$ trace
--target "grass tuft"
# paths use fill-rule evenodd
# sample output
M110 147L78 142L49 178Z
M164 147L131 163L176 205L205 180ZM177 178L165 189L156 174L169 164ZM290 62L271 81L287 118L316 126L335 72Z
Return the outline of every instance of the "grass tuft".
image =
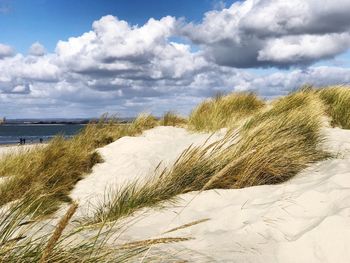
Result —
M158 122L156 118L155 117L151 115L146 113L142 113L135 119L131 125L128 133L134 135L139 134L143 131L147 129L150 129L155 127L158 126Z
M165 244L173 242L180 242L188 239L182 238L154 239L116 245L115 237L120 235L120 228L116 225L107 226L102 226L96 229L86 229L69 221L77 208L76 203L72 205L59 221L55 229L51 234L52 222L47 220L46 222L29 220L32 216L32 209L33 205L39 203L32 197L27 198L22 199L1 211L0 224L0 262L18 263L19 262L52 262L63 263L70 262L74 263L97 262L137 262L141 260L156 262L160 262L164 255L164 251L160 256L160 252L146 253L150 246L157 244ZM170 259L174 257L169 255Z
M204 101L195 108L191 114L189 120L189 124L192 129L198 131L215 131L222 128L238 127L244 119L254 114L264 107L265 103L252 93L233 93L226 96L219 95L212 99Z
M182 127L186 126L187 122L188 122L187 119L184 118L178 115L173 112L169 111L164 114L160 121L160 125L163 126L167 126Z
M327 113L331 118L331 123L332 127L337 126L344 129L350 129L350 87L339 86L332 87L322 88L316 91L317 93L327 106Z

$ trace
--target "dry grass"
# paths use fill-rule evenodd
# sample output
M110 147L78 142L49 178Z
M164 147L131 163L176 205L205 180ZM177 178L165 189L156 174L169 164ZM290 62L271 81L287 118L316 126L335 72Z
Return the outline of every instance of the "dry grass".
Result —
M181 127L185 127L188 122L189 121L185 118L180 116L173 112L169 111L164 114L160 121L160 125L163 126L168 126Z
M43 198L39 198L41 210L39 214L45 214L50 213L56 210L61 202L67 202L71 201L68 196L69 193L77 182L86 174L90 173L93 166L97 163L103 161L95 149L105 145L123 136L134 136L140 134L143 130L151 128L157 125L156 119L149 115L140 115L132 124L121 125L114 121L108 121L104 117L100 122L87 125L81 133L69 140L66 140L62 137L57 137L50 142L46 147L42 147L19 154L7 155L0 160L0 176L5 176L9 179L0 185L0 207L9 202L16 200L25 196L43 196Z
M135 119L129 128L128 136L137 135L143 132L142 131L153 128L159 125L157 119L153 116L149 114L143 113L142 113Z
M187 241L191 239L192 238L158 238L156 239L151 239L139 241L130 242L130 243L123 244L123 245L119 247L123 249L128 249L143 246L150 246L158 244L176 243L177 242Z
M331 126L337 126L344 129L350 129L350 87L342 86L337 86L333 87L322 88L316 91L316 92L324 102L327 107L327 113L331 118Z
M65 215L63 216L56 227L56 228L50 239L49 239L41 257L39 263L47 263L50 256L53 252L53 250L58 241L62 235L63 231L67 226L72 217L76 211L78 207L78 203L73 203L69 208Z
M203 102L196 107L191 114L189 120L189 124L192 129L198 131L215 131L222 128L238 127L244 119L254 114L264 107L265 103L254 94L252 93L233 93L226 96L219 95L212 99Z
M48 146L40 148L17 155L9 155L0 160L0 176L9 176L6 181L0 185L0 206L23 197L24 196L43 196L46 198L37 199L44 203L40 205L43 213L49 213L56 210L61 201L71 201L67 196L77 181L81 179L83 175L90 172L93 165L101 161L100 156L84 141L82 136L78 136L68 141L61 137L58 137L51 141ZM52 200L57 201L54 206ZM45 202L51 205L44 205Z
M239 188L264 184L275 184L283 182L289 179L312 163L324 159L329 155L321 149L323 138L320 132L322 125L321 118L324 113L323 104L316 95L309 93L300 92L281 99L273 103L272 109L259 113L253 117L242 126L239 132L229 132L224 139L209 145L205 145L201 147L191 147L183 153L172 167L157 172L145 183L135 182L121 188L117 192L110 195L107 202L97 209L93 222L113 221L129 215L141 208L162 206L164 201L175 202L177 195L193 191L201 191L216 188Z
M164 244L172 242L180 242L188 239L177 238L157 239L140 241L118 245L115 245L113 236L119 236L120 228L114 225L108 227L104 226L97 229L89 229L87 234L85 228L68 221L75 212L76 205L72 205L58 223L54 231L51 234L52 222L50 221L41 222L30 220L33 216L32 207L38 203L34 198L25 198L1 211L0 224L0 262L16 263L33 262L48 262L63 263L70 262L74 263L97 262L139 262L143 260L150 262L149 257L152 257L152 262L160 262L166 253L158 254L159 252L146 253L150 246L157 244ZM170 259L174 257L168 255Z
M324 108L322 103L318 98L312 94L304 93L296 93L278 100L274 103L273 108L266 112L260 113L247 122L242 129L241 134L241 139L235 147L234 154L237 158L253 150L254 152L233 169L229 172L234 187L243 187L256 185L281 183L289 179L312 163L330 156L322 150L322 146L324 138L321 134L322 122L322 117L324 114ZM223 180L224 184L228 183ZM222 185L222 182L217 185Z

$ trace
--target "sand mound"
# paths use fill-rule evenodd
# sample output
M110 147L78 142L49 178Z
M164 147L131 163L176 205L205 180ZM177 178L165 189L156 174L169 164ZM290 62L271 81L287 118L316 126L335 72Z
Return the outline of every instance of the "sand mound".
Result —
M79 201L80 205L78 213L88 214L91 210L90 208L104 199L105 195L112 189L124 185L129 181L133 181L137 179L141 179L147 176L152 175L154 170L161 161L163 166L169 165L187 148L191 145L202 145L210 136L210 141L217 140L223 136L225 132L219 132L212 136L205 134L191 133L182 128L168 127L161 126L144 132L141 136L135 137L124 137L98 150L104 159L103 163L95 165L91 174L79 182L77 184L71 194L71 198Z
M350 131L328 128L324 130L327 137L326 148L334 153L338 158L324 161L313 165L288 182L280 185L268 185L232 190L216 190L182 195L180 203L175 207L160 210L141 211L129 220L133 222L119 238L119 242L127 242L162 237L179 237L194 238L183 242L152 247L151 250L168 249L182 250L181 257L200 262L337 262L347 262L350 257L350 169ZM205 134L191 134L182 129L169 127L159 127L148 131L139 137L125 137L99 150L106 162L95 166L93 173L77 184L70 197L81 200L83 209L87 209L89 201L93 203L102 198L107 187L123 185L127 181L145 177L150 174L160 161L164 161L164 165L170 164L187 147L192 144L202 144L209 136ZM167 233L163 233L172 229L178 229Z
M327 160L314 165L304 171L288 182L278 185L268 185L232 190L214 190L201 193L193 193L182 195L182 200L176 207L158 211L148 211L146 217L135 216L135 223L127 229L121 239L125 241L145 239L159 237L186 237L195 239L171 245L174 248L180 249L184 258L200 262L332 262L348 262L350 256L350 131L338 129L325 129L328 138L326 144L327 148L335 154L339 153L337 159ZM166 234L160 234L169 230L180 227L179 229ZM190 227L180 228L185 224L194 224Z
M327 137L325 144L326 148L335 154L336 158L323 161L311 166L288 182L278 185L265 185L241 189L223 190L216 190L180 195L181 199L176 206L160 210L144 210L125 220L132 222L117 240L122 243L157 238L172 237L191 238L187 241L163 245L154 245L149 252L163 250L164 255L181 251L176 257L185 259L191 262L324 262L348 262L350 256L350 130L326 128L324 131ZM145 132L141 137L125 137L99 150L106 161L94 167L93 173L78 183L71 195L71 198L80 200L81 207L79 213L86 213L91 203L93 204L103 199L106 189L123 185L128 181L143 178L151 174L160 161L165 165L171 164L183 150L192 144L201 144L208 138L208 134L192 134L183 129L170 127L159 127ZM223 134L217 134L211 140L219 139Z

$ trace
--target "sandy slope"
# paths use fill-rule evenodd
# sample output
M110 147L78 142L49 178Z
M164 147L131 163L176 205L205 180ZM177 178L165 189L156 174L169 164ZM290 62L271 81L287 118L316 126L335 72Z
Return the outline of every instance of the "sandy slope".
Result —
M350 258L350 131L335 129L325 129L328 139L326 143L327 147L335 153L340 152L337 159L327 160L314 165L301 173L288 182L280 185L251 187L237 190L212 190L200 194L194 193L183 195L178 207L160 211L149 211L147 218L138 217L137 222L127 229L122 237L125 241L136 240L158 237L190 237L194 239L176 244L170 246L185 251L181 253L194 261L205 262L299 262L349 262ZM203 219L209 220L189 227L161 235L161 233L180 226Z
M143 211L133 217L133 223L118 240L127 242L160 237L188 237L193 239L184 242L152 247L151 251L161 249L182 251L181 256L192 261L209 262L349 262L350 256L350 131L326 128L325 132L327 136L326 148L338 155L336 159L327 160L311 166L288 182L280 185L254 187L236 190L214 190L201 193L192 193L181 196L181 200L177 207L172 207L159 211ZM92 201L102 197L106 187L119 185L131 180L149 175L159 161L172 162L180 152L192 143L201 144L208 136L190 134L182 129L167 127L158 127L137 138L125 137L99 150L107 161L95 167L93 174L87 177L78 184L71 196L82 201L86 210L86 200ZM197 224L165 234L164 232L199 220L208 220Z
M112 190L126 184L128 182L143 178L147 176L152 175L154 170L161 161L163 166L171 164L187 148L191 145L202 145L210 137L210 141L216 140L224 135L223 131L217 133L211 137L207 134L200 134L190 133L184 129L178 128L161 126L144 132L141 136L135 137L124 137L98 150L104 159L103 163L95 165L92 173L82 180L78 182L71 194L72 199L79 201L80 206L77 214L91 212L91 207L103 200L106 194Z
M177 257L186 259L192 262L296 262L306 263L315 262L350 262L350 131L346 130L326 128L327 139L325 144L326 148L336 154L337 158L323 161L313 165L288 182L280 185L270 185L231 190L213 190L200 193L191 193L183 195L176 207L169 207L160 211L149 210L140 212L130 219L132 223L118 238L118 242L128 242L163 237L187 237L192 239L182 242L151 247L149 254L160 249L165 256L175 252L182 251ZM106 162L94 167L93 173L80 181L70 196L80 201L81 208L77 216L87 211L90 202L95 203L102 199L107 188L120 186L128 181L143 178L151 174L161 160L166 165L174 161L179 154L191 144L201 144L208 138L207 134L191 134L183 129L168 127L159 127L145 132L141 137L125 137L99 150ZM202 222L164 234L167 231L200 220ZM219 138L223 134L217 134L212 140Z

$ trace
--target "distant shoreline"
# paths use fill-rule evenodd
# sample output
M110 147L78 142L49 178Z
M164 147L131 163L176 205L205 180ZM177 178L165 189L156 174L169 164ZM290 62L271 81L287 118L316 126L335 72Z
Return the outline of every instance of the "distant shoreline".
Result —
M86 125L92 122L97 122L100 120L97 118L93 118L91 119L46 119L48 120L42 119L43 120L37 119L6 119L6 121L2 122L0 122L0 126L13 125ZM135 118L121 118L123 119L118 119L119 124L124 124L132 122Z

